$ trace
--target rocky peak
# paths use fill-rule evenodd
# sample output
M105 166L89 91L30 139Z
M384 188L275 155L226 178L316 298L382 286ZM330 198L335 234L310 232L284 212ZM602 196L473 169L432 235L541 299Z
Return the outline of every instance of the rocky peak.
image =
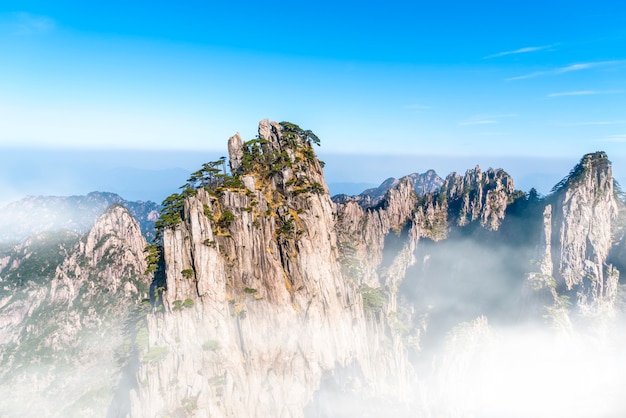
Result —
M126 300L135 300L145 297L149 282L144 273L147 267L144 252L147 243L141 232L140 226L127 209L119 204L115 204L108 208L96 221L93 227L81 240L74 254L66 260L57 270L57 277L53 283L52 294L53 299L59 298L71 301L77 296L80 289L84 286L88 286L91 294L95 295L96 288L85 280L98 276L99 280L97 287Z
M276 123L265 120L259 124L258 137L243 143L236 134L228 141L232 175L219 175L218 180L187 189L166 208L170 221L162 230L163 280L157 284L163 303L163 312L148 316L148 344L139 350L143 363L137 379L144 383L132 395L131 416L150 416L171 414L188 404L198 416L302 416L305 407L319 386L323 374L337 367L354 367L369 386L381 393L395 393L385 376L402 381L411 370L400 361L389 364L389 372L383 371L379 381L373 381L371 356L377 355L376 347L368 348L362 298L355 283L344 279L341 272L332 203L313 146L320 141L312 132L287 122ZM164 376L178 376L175 383Z
M140 272L145 271L145 260L141 256L146 243L142 236L138 223L126 208L119 204L115 204L108 208L97 220L84 241L84 248L80 248L84 254L91 259L92 263L98 263L111 248L117 248L125 246L132 254L136 259L136 263L137 267L144 267Z
M475 169L467 170L464 176L453 173L447 177L439 193L444 194L451 210L451 214L457 226L464 226L474 221L479 220L482 226L490 230L497 230L504 218L506 209L511 200L515 190L513 179L503 170L490 168L485 172L477 165Z
M618 206L615 196L611 164L605 152L596 152L585 155L566 177L553 188L553 195L548 199L544 215L544 234L541 269L544 276L554 277L551 285L555 296L567 296L578 309L578 313L585 315L606 314L612 315L617 291L619 272L606 262L611 249L614 228L618 213Z
M136 323L129 320L131 310L148 294L149 279L144 274L146 266L143 252L146 244L138 223L124 206L113 205L98 218L90 231L81 238L70 232L45 233L29 239L17 247L7 271L0 273L3 286L0 292L0 376L2 383L0 390L4 395L0 401L0 410L11 416L44 415L54 411L61 416L101 416L109 404L120 373L120 365L125 363L130 353L125 326ZM23 392L24 382L28 382L32 390Z
M490 168L485 172L478 167L467 171L463 177L453 172L443 182L432 169L420 175L411 174L398 180L388 179L380 186L388 188L382 196L372 199L375 190L351 198L335 199L336 212L342 259L349 263L364 283L375 286L381 281L380 275L390 278L389 272L393 271L394 281L401 280L406 269L413 263L412 252L420 238L429 238L438 241L447 237L450 224L463 227L474 221L479 221L481 226L489 230L498 230L507 207L517 196L512 178L503 170ZM385 247L391 244L390 232L404 239L405 250L399 252L397 262L389 262L395 267L390 270L382 255L389 252ZM427 191L423 193L416 191L416 187Z
M612 224L618 213L614 190L611 164L604 152L597 152L584 156L568 177L563 188L557 191L557 197L554 207L555 216L553 220L556 224L555 232L559 234L560 254L557 272L569 291L577 287L577 300L580 306L597 303L605 299L612 300L615 296L617 281L613 269L605 264L612 243L611 238Z
M437 175L436 171L431 169L421 174L413 173L406 176L410 178L415 190L418 195L423 195L427 193L431 193L435 192L440 189L443 184L443 179Z
M366 208L375 206L381 202L385 197L386 193L390 190L397 187L404 178L409 181L416 193L420 196L430 193L436 192L443 185L443 179L440 178L435 171L431 169L421 174L413 173L398 179L391 177L382 182L379 187L367 189L357 196L338 195L333 197L334 202L340 204L350 201L358 202L362 207Z

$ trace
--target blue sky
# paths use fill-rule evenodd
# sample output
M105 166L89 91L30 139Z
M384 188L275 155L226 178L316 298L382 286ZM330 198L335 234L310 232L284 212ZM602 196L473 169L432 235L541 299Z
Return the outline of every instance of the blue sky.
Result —
M491 1L457 1L325 2L306 3L288 2L133 2L7 1L0 3L0 147L27 150L58 149L115 149L223 152L226 139L236 131L252 139L259 119L290 120L316 132L322 140L322 154L351 156L342 163L359 172L358 156L381 155L415 156L421 163L411 171L426 171L429 157L438 162L443 157L490 162L494 157L557 158L575 162L585 153L604 149L615 162L626 160L626 6L620 1L564 1L511 3ZM390 168L389 174L362 172L363 182L378 182L389 176L403 175Z

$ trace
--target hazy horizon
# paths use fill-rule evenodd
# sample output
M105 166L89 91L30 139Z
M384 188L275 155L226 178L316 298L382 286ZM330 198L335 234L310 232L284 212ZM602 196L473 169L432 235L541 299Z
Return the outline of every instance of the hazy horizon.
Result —
M170 194L175 193L192 172L196 170L205 162L217 159L226 152L113 150L68 150L52 149L44 150L12 148L1 151L6 161L0 168L0 206L33 195L81 195L96 191L116 193L128 200L149 200L159 203ZM443 178L452 172L462 173L478 165L482 168L502 168L512 176L517 189L528 191L532 186L544 195L573 168L580 158L554 158L499 156L392 155L324 153L323 145L318 151L320 159L326 162L324 172L331 194L357 194L369 187L375 187L391 176L397 178L416 172L420 174L432 168ZM626 159L618 159L613 161L615 179L626 184Z
M112 0L103 5L11 0L0 4L0 49L4 55L0 75L0 202L29 194L85 193L96 189L117 192L130 199L158 199L176 190L187 174L215 156L224 156L227 138L239 130L244 140L255 137L259 119L289 120L315 132L322 140L320 157L327 160L326 174L332 193L357 190L360 185L376 185L386 179L433 168L442 176L476 166L497 166L509 171L522 191L534 186L544 194L586 153L604 150L615 163L616 178L625 179L626 121L623 110L626 75L626 17L614 1L597 1L590 5L562 1L526 3L515 10L499 2L394 2L384 7L366 3L316 3L315 7L290 3L260 4L256 2L171 4L152 1L149 6ZM80 170L81 159L91 161Z

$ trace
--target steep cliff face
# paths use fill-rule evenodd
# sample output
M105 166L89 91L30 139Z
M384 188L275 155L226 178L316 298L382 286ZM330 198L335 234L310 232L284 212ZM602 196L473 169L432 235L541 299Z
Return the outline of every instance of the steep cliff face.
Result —
M505 401L494 407L492 394L515 383L527 370L511 375L506 368L528 354L524 336L508 342L502 325L519 324L518 306L524 282L531 291L535 317L550 316L562 327L574 327L569 314L570 300L583 317L613 316L618 309L618 276L610 264L621 260L625 251L623 208L616 199L610 164L603 153L587 154L547 199L515 191L512 179L502 170L476 168L441 180L433 171L386 181L380 188L354 197L342 196L331 201L313 146L319 138L291 123L260 122L258 138L244 142L238 133L228 140L230 174L225 173L226 159L207 163L189 179L182 192L168 197L157 225L160 241L147 247L137 223L128 211L117 204L107 210L84 237L70 232L39 234L18 245L0 246L0 413L4 416L121 416L416 416L505 416L511 407L563 386L562 382L526 393L533 380L518 382L520 397L499 393ZM545 361L544 353L554 351L552 338L537 349L533 361ZM530 255L539 241L536 271L527 277ZM539 408L533 407L524 415L537 416ZM155 272L149 282L144 271Z
M484 172L478 166L473 170L468 170L463 177L455 173L447 177L442 188L448 198L450 206L453 210L451 214L458 226L465 226L474 221L479 220L481 225L488 230L497 230L505 216L507 205L512 202L515 189L513 179L503 169L489 169Z
M545 284L557 298L555 302L560 308L565 308L565 304L573 303L579 313L585 315L607 314L612 316L618 287L619 273L612 265L607 264L607 259L613 243L613 233L618 212L614 189L611 165L605 153L597 152L585 155L571 173L555 187L555 193L550 199L544 213L544 235L540 268ZM569 298L569 303L563 299L564 295Z
M81 240L74 253L58 267L56 278L52 281L50 297L55 302L65 301L72 305L78 296L90 298L102 293L115 295L115 301L127 306L124 302L137 301L146 295L149 283L144 273L147 267L144 252L147 243L143 237L138 223L127 209L117 204L108 208L97 220L94 226Z
M508 205L525 194L515 191L512 179L504 170L490 169L484 172L477 167L461 176L455 173L449 175L437 190L420 194L415 191L414 178L404 177L390 186L385 195L372 206L363 196L334 198L337 222L338 237L344 274L354 279L367 294L381 294L379 324L388 334L419 355L432 320L446 319L446 324L436 323L434 333L444 333L458 320L471 320L477 315L491 313L490 307L507 305L511 297L504 297L509 289L504 278L491 277L500 266L492 267L495 263L480 261L496 258L493 254L499 249L484 247L484 238L493 240L504 218ZM468 304L465 299L472 291L474 300ZM478 237L472 238L477 229L485 232ZM453 238L449 244L447 238L452 234ZM470 251L475 257L468 260ZM477 270L474 264L484 266Z
M383 262L386 237L393 232L398 237L411 237L411 240L402 240L401 246L406 244L410 253L420 236L419 229L420 225L415 219L423 213L415 214L418 198L411 183L407 178L403 178L392 188L388 190L384 197L375 208L364 209L359 200L347 201L342 204L336 204L337 227L344 271L358 283L375 287L379 287L382 283L379 276L379 268Z
M139 387L132 395L131 416L154 416L178 413L201 416L302 416L305 406L311 402L323 376L338 367L353 367L362 381L363 393L397 395L400 384L407 379L410 368L400 369L393 356L373 369L371 358L380 354L380 342L370 347L362 300L357 284L343 278L338 261L339 256L332 206L319 162L311 145L318 137L289 123L271 123L266 120L259 123L259 138L243 143L237 134L228 141L232 174L214 187L201 187L188 193L181 210L181 222L170 226L163 231L164 280L159 284L164 312L148 316L148 339L141 351L142 366L138 374Z
M609 256L607 260L608 263L614 265L623 274L626 270L626 193L624 193L619 183L615 183L614 188L616 196L616 204L618 209L616 219L612 222L613 230L612 240L614 244L609 253Z
M39 235L17 246L10 256L12 260L1 272L2 292L0 310L0 361L2 365L0 392L0 415L13 416L101 416L108 406L119 376L119 364L126 362L130 347L123 329L134 305L147 296L148 280L143 274L146 268L143 251L146 244L138 224L124 207L114 205L98 218L93 228L81 238L70 232Z
M406 269L415 262L413 253L420 238L428 238L434 241L445 239L452 227L464 227L475 221L488 230L498 230L507 207L516 197L513 181L504 170L489 169L485 172L477 167L461 176L455 173L448 176L438 190L418 195L415 191L414 178L407 176L395 182L375 205L371 205L362 196L335 198L338 235L345 268L352 269L355 276L362 282L372 286L383 284L394 288L405 277ZM380 280L381 273L386 279Z

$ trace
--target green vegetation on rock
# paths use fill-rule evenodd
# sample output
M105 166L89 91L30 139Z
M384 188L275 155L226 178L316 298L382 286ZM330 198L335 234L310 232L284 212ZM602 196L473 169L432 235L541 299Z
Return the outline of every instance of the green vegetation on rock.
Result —
M371 312L380 312L386 300L381 288L374 288L367 285L363 284L360 289L363 300L363 306L366 311Z

